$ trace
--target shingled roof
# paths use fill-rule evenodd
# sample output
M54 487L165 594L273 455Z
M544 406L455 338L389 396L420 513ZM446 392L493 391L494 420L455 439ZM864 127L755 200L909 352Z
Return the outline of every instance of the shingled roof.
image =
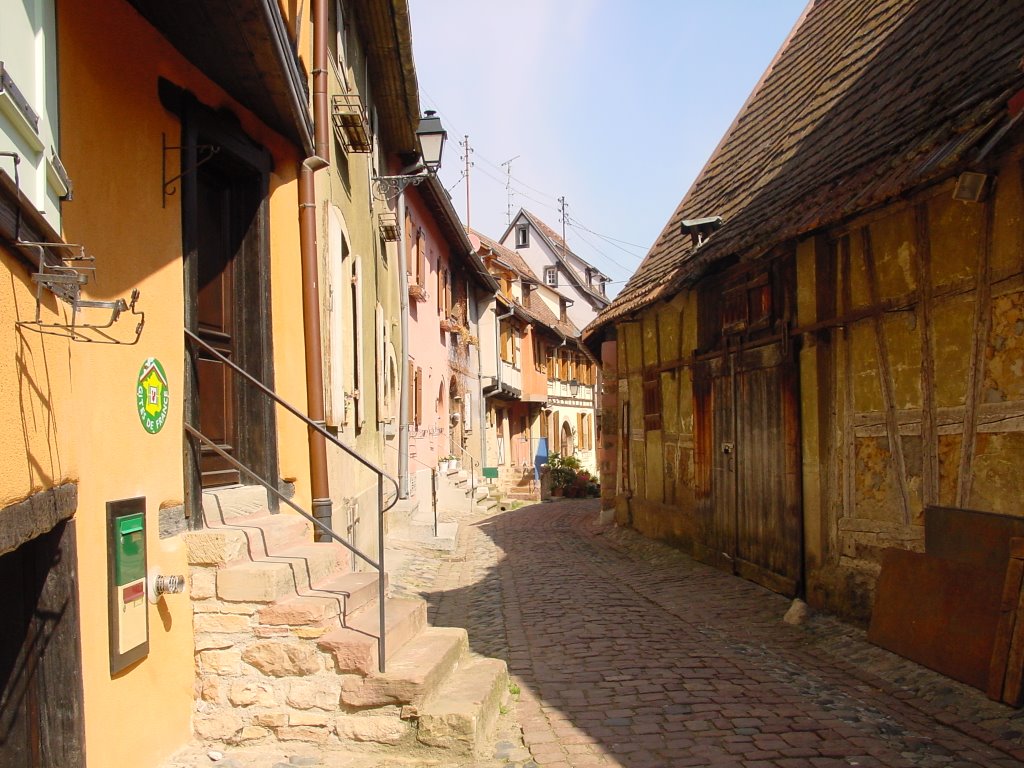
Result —
M689 286L715 262L726 257L755 258L780 243L879 206L914 189L959 171L1021 114L1015 97L1024 85L1020 62L1024 49L1024 3L1018 0L813 0L638 269L612 304L585 330L585 336L605 324ZM721 215L725 224L696 250L680 228L682 220Z
M513 305L519 308L532 319L556 332L563 337L578 338L581 332L570 319L562 320L553 313L542 300L531 295L525 304L513 299L507 299ZM491 253L521 276L539 285L540 281L522 257L516 252L471 228L466 228L469 235L476 237L482 245L489 249Z
M469 235L474 236L500 260L509 266L521 276L535 283L539 282L538 277L519 254L496 241L471 228L465 229Z

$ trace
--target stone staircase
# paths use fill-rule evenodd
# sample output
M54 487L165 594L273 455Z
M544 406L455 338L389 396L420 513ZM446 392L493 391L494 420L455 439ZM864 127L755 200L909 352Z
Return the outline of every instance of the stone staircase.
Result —
M378 585L376 572L352 572L350 554L338 543L313 543L311 525L295 513L269 514L265 492L259 487L238 487L203 493L206 529L184 534L190 565L191 597L193 602L197 680L194 731L207 743L233 745L295 740L323 745L332 744L373 751L399 749L404 756L422 751L469 758L487 751L500 706L508 695L508 678L505 662L471 654L465 629L427 626L425 602L418 598L385 598L386 673L378 672Z

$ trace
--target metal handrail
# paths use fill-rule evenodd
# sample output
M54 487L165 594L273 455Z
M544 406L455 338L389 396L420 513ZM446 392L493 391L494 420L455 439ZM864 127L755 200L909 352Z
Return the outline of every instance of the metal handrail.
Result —
M185 336L211 354L313 430L377 475L378 495L378 557L376 562L354 545L344 539L319 520L286 497L266 480L224 451L211 440L190 424L183 424L187 433L209 446L237 469L247 474L323 532L343 546L378 572L378 607L379 611L378 666L381 673L386 672L385 609L385 573L384 514L397 503L399 490L398 482L394 477L344 444L322 426L311 419L191 331L185 328ZM385 505L384 484L385 478L394 486L394 492L389 502Z
M470 488L470 510L472 511L476 502L475 494L476 482L476 474L474 470L474 466L482 466L482 462L476 459L462 446L456 444L454 436L449 435L449 439L450 447L458 449L466 460L467 458L469 463L468 469Z

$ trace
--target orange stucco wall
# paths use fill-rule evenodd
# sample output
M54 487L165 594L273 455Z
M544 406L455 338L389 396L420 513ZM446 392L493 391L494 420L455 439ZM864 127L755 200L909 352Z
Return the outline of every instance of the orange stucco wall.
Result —
M108 667L105 502L135 496L146 496L149 564L164 573L188 572L181 537L158 538L157 510L182 501L183 294L180 196L170 196L162 206L161 133L174 145L180 134L179 119L161 106L156 92L159 76L193 92L206 106L232 111L250 137L269 149L274 158L269 209L273 330L277 390L301 409L305 406L297 216L296 151L189 64L124 1L98 0L89 3L61 3L58 17L63 158L75 185L75 201L63 205L65 239L83 244L96 259L96 277L87 290L91 299L117 299L138 288L146 325L137 345L105 345L14 339L15 370L0 366L0 393L31 400L31 425L4 425L0 436L27 448L19 461L0 463L0 497L9 498L65 478L79 479L78 533L87 755L88 768L112 765L153 766L190 738L194 673L191 608L187 595L170 596L150 609L150 655L113 679ZM134 384L143 361L152 355L161 361L168 375L172 406L167 424L156 436L143 431L136 409ZM305 428L281 415L279 447L282 477L296 478L298 501L309 502ZM1 289L14 295L18 315L29 311L23 279ZM126 316L116 328L118 337L131 337L135 319ZM13 311L0 299L0 321ZM167 166L177 168L177 153L170 154Z

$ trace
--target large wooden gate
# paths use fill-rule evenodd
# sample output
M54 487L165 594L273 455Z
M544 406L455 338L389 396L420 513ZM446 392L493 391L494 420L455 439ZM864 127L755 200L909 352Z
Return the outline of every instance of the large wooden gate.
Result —
M786 335L786 317L773 308L791 306L785 299L786 279L791 274L783 262L751 277L750 272L710 285L700 296L708 311L702 311L702 334L711 347L696 364L694 380L698 507L698 530L694 550L699 558L792 597L803 592L802 521L800 473L798 378L794 346Z

